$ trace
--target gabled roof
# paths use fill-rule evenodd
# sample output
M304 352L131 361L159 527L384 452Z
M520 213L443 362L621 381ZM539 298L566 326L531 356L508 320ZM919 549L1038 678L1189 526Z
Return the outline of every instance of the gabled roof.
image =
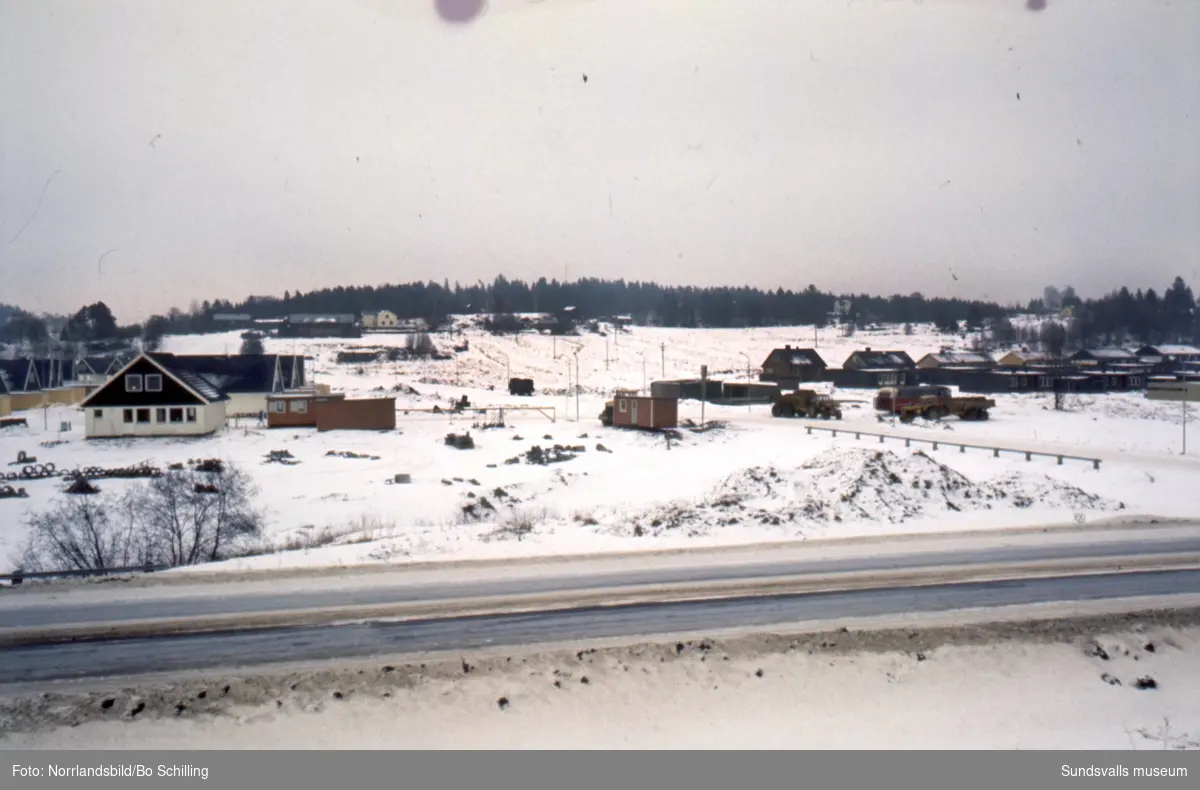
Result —
M1200 356L1200 349L1193 346L1180 344L1164 344L1162 345L1148 345L1138 349L1137 354L1145 356Z
M146 355L160 364L180 373L192 373L222 394L256 394L273 392L275 388L276 370L280 372L282 386L287 387L292 379L293 365L303 365L303 358L273 354L251 355L176 355L164 353L152 353Z
M782 348L775 348L768 356L768 361L781 358L786 359L789 364L795 366L815 367L826 368L827 364L814 348L793 348L786 346Z
M971 365L992 364L994 361L989 354L975 352L946 350L935 353L926 354L920 361L931 360L941 365Z
M1073 358L1088 358L1110 360L1128 360L1136 358L1136 354L1126 349L1120 348L1099 348L1097 349L1085 349L1075 353Z
M905 351L880 351L865 349L853 352L847 360L843 367L851 366L850 363L856 363L860 368L875 369L891 369L912 367L916 365Z
M1014 349L1004 354L1005 357L1012 355L1027 363L1046 361L1051 359L1050 355L1044 352L1038 351L1027 351L1019 349Z
M139 361L144 359L157 368L166 376L174 380L202 401L212 403L229 399L205 378L187 370L177 370L155 357L170 356L145 353L136 356L114 373L108 382L95 390L78 405L83 409L98 395L119 383L124 372L135 365Z

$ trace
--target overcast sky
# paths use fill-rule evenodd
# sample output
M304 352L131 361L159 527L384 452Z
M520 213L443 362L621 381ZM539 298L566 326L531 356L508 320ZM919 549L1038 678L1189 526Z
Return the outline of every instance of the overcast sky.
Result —
M61 312L104 299L124 322L197 300L392 281L601 276L685 284L739 284L1025 300L1053 282L1091 295L1122 284L1163 288L1176 273L1190 279L1200 267L1200 48L1198 3L1184 0L1049 0L1040 12L1017 0L498 0L468 24L449 24L427 0L0 0L0 301Z

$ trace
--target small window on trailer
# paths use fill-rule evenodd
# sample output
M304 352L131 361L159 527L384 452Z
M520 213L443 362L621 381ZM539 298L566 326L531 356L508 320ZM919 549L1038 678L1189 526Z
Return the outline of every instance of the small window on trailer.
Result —
M291 411L295 413L303 414L308 412L308 404L307 400L301 399L296 399L291 402Z
M143 376L140 374L127 374L125 377L125 392L138 393L143 391Z
M287 409L286 401L278 400L279 399L270 401L268 409L272 413L285 413Z
M623 413L627 412L628 408L628 404L627 400L623 399L619 399L618 403L618 407L619 411Z

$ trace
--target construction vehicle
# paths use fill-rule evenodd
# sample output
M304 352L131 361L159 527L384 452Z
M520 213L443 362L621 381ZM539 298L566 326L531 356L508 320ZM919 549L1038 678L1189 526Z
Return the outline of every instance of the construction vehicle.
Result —
M604 409L599 416L599 419L603 426L608 427L612 427L613 423L614 403L613 399L606 402Z
M948 386L912 386L908 387L887 387L879 390L874 401L874 408L879 412L884 412L897 416L903 422L912 422L918 415L928 420L939 420L949 416L956 416L965 421L985 420L989 418L989 410L996 405L994 400L980 396L954 396Z
M825 419L843 419L840 404L828 395L807 389L798 389L793 392L776 391L772 398L772 417L789 418L796 416Z

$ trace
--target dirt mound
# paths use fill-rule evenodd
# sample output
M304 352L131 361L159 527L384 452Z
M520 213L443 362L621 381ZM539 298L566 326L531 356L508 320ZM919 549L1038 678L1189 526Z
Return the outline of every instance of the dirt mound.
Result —
M901 523L944 513L1034 507L1075 510L1118 510L1121 505L1046 476L1015 473L978 483L921 452L901 454L885 450L848 448L811 460L796 469L781 469L770 465L743 469L722 480L707 497L696 503L671 503L634 517L627 528L636 536L680 532L695 536L744 523L776 526L795 525L797 532L807 525L863 521Z

